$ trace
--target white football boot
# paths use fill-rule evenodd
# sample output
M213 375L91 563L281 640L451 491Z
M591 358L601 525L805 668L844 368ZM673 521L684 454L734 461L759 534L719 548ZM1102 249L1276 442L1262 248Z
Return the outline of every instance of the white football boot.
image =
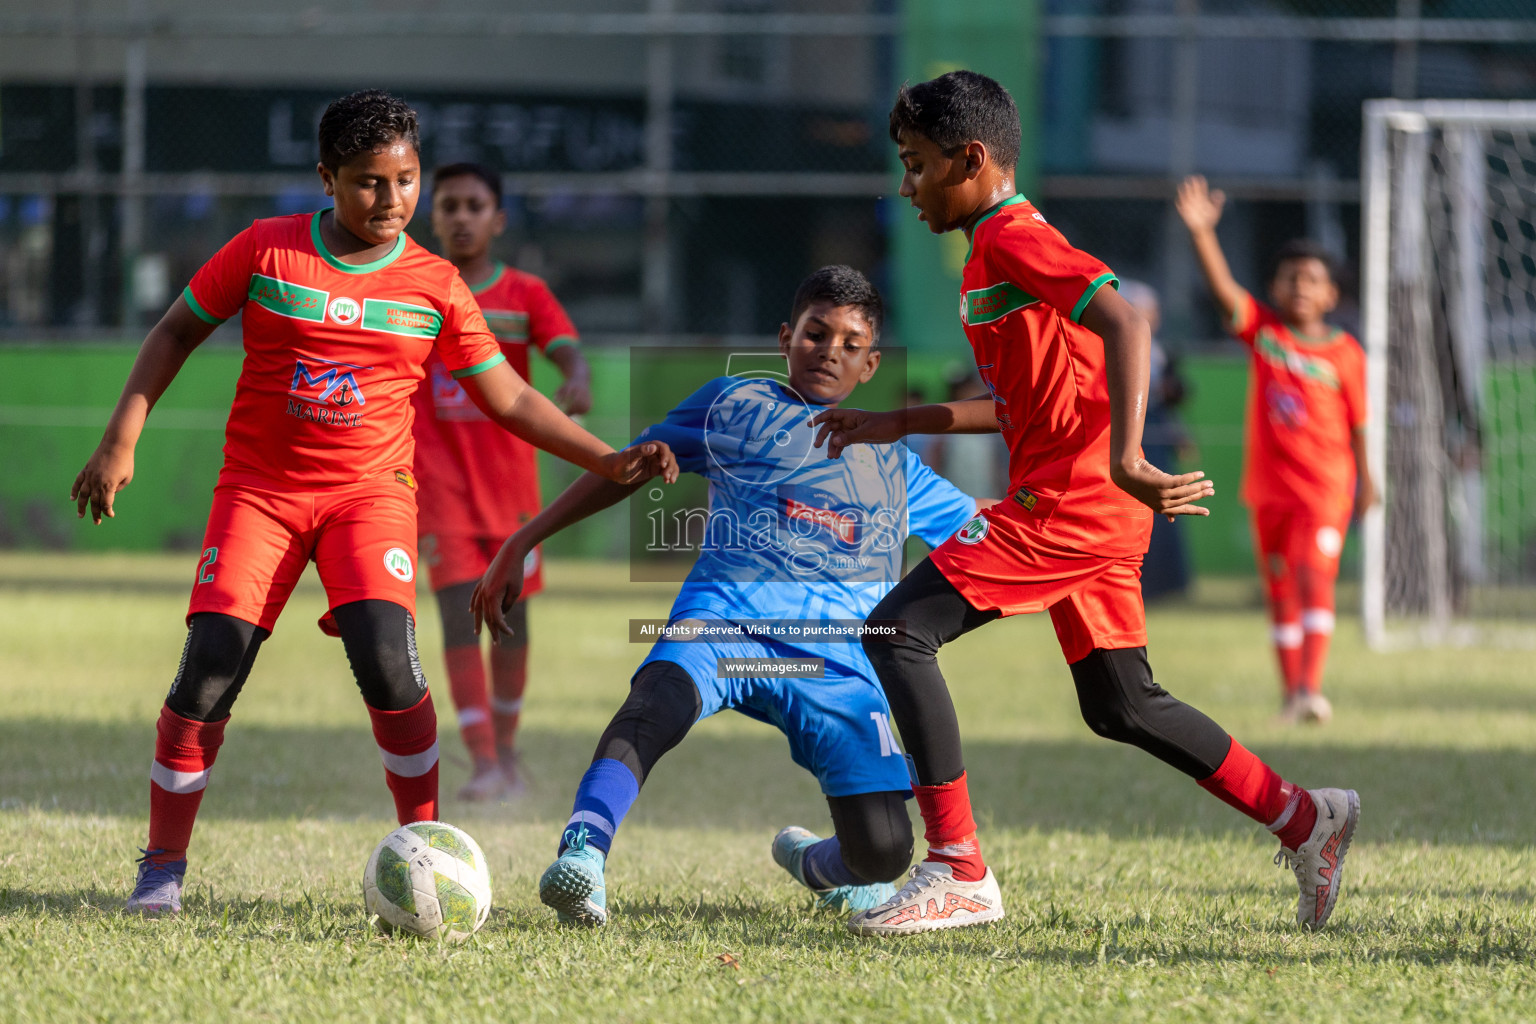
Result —
M998 920L1005 917L999 888L990 867L980 881L968 882L955 879L950 864L924 860L911 868L908 880L891 899L872 909L854 915L846 925L853 933L869 935L909 935L934 930L972 926Z
M1302 695L1301 720L1318 724L1327 724L1333 716L1333 710L1330 701L1320 693L1311 693Z
M1317 819L1309 838L1294 851L1282 847L1275 857L1276 865L1283 863L1293 870L1300 889L1297 911L1298 923L1311 930L1321 929L1329 919L1341 890L1343 861L1353 837L1359 817L1360 803L1356 791L1327 788L1306 791L1317 809Z

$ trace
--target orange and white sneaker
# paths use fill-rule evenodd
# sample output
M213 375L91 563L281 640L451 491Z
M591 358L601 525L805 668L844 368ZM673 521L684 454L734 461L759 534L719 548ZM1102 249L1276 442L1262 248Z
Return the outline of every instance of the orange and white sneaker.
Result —
M851 932L868 935L906 935L941 929L973 926L1001 919L1005 917L999 888L990 867L980 881L968 882L955 879L950 864L924 860L911 868L908 880L892 898L872 909L854 915L846 925Z
M1295 850L1282 847L1275 857L1276 865L1283 863L1294 871L1300 890L1297 911L1298 923L1311 930L1321 929L1330 917L1342 887L1342 866L1358 822L1360 803L1356 791L1326 788L1306 791L1317 809L1317 820L1308 839Z

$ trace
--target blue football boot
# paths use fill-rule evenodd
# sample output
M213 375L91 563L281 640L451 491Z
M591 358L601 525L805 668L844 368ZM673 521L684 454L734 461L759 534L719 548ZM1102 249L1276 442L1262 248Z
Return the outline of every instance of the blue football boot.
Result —
M557 920L563 924L588 927L605 925L607 917L604 875L605 853L587 845L589 831L584 823L578 829L566 831L564 837L567 847L542 875L539 884L540 901L557 911Z
M806 852L823 839L803 828L791 825L781 830L773 839L772 852L774 861L788 872L794 879L817 895L817 906L822 909L855 913L871 909L884 903L896 893L894 887L888 883L861 885L847 885L824 889L814 887L805 878L802 867Z
M145 855L137 860L139 865L134 891L125 904L125 911L150 916L173 915L181 913L183 880L187 865L186 858L160 864L151 863L149 858L163 852L159 850L141 850Z

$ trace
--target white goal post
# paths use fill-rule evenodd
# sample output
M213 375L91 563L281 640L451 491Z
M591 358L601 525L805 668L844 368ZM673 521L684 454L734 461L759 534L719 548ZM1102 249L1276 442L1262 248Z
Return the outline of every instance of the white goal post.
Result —
M1367 356L1369 405L1368 458L1383 497L1363 523L1362 612L1366 638L1375 649L1422 644L1512 643L1536 646L1536 102L1372 100L1365 103L1362 149L1362 335Z

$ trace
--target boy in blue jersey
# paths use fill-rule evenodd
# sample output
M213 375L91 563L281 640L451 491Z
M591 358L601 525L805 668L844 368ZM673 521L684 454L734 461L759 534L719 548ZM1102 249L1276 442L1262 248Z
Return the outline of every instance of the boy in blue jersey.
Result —
M883 306L876 289L855 269L835 265L814 272L800 286L779 337L789 380L729 377L713 379L639 436L668 441L683 470L710 480L709 522L702 551L670 611L668 637L656 643L631 680L631 692L601 737L591 766L581 781L557 859L540 879L540 898L566 923L601 926L607 918L604 868L614 835L653 766L700 719L727 707L781 728L795 761L817 776L829 805L836 835L824 840L799 827L784 828L773 841L773 858L831 908L858 910L876 906L892 893L889 883L911 863L912 831L904 802L911 793L907 765L889 730L889 710L857 638L857 626L900 576L902 551L909 532L937 545L974 515L977 503L941 478L901 444L861 447L852 464L815 457L813 415L836 405L877 371ZM548 536L636 491L588 473L506 542L471 599L475 617L499 634L507 629L503 612L518 597L524 555ZM821 665L809 677L733 676L726 659L757 663L769 658ZM813 625L849 624L851 642L809 642L802 631Z

